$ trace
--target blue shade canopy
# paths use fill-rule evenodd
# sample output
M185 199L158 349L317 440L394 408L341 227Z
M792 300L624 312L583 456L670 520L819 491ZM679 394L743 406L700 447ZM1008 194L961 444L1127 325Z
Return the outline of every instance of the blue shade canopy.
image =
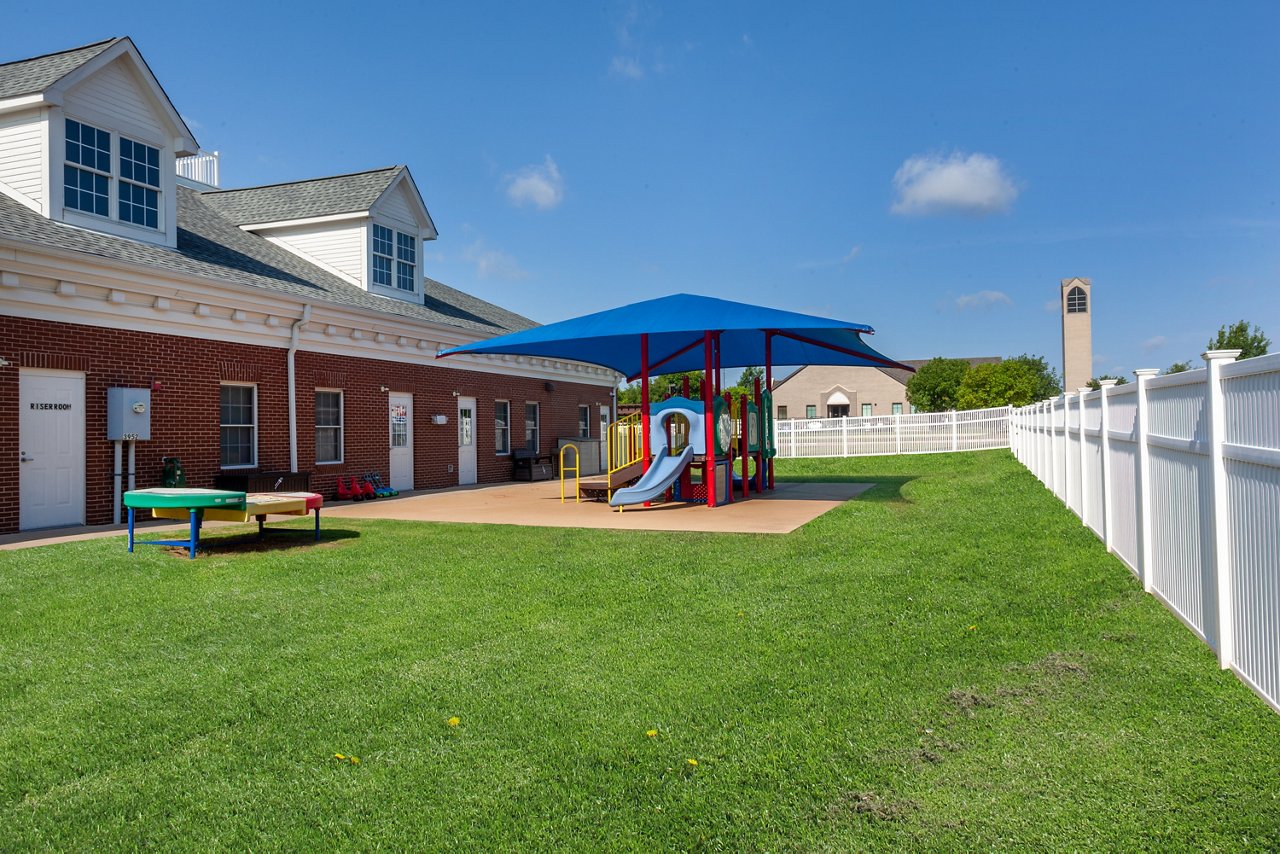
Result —
M574 360L608 367L634 379L641 372L641 334L649 334L649 373L653 375L698 370L704 368L703 332L720 333L720 366L726 368L764 365L767 333L772 333L772 365L827 365L868 366L913 369L890 359L868 346L860 336L875 333L871 326L696 295L675 294L526 330L443 351L441 358L458 354L505 354Z

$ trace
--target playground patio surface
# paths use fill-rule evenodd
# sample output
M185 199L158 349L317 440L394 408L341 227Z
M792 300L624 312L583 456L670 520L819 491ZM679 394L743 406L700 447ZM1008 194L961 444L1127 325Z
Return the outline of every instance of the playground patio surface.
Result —
M839 482L778 483L776 490L709 509L702 505L679 503L656 504L650 507L630 507L621 513L598 501L573 502L572 486L568 484L565 502L561 503L559 480L531 483L509 483L447 489L367 502L326 506L323 515L327 518L353 518L516 525L521 526L695 532L786 534L870 489L874 484Z
M839 482L778 483L776 490L708 510L704 505L678 503L656 504L649 508L631 507L620 513L597 501L574 502L571 492L561 504L559 480L542 482L483 485L414 492L374 501L326 503L322 511L322 530L339 518L351 518L512 525L521 526L688 532L787 534L871 488L875 484ZM0 536L0 551L124 535L125 525L109 525L26 532ZM185 524L153 520L139 523L139 529L148 533L185 530ZM215 529L239 523L205 522L205 528Z

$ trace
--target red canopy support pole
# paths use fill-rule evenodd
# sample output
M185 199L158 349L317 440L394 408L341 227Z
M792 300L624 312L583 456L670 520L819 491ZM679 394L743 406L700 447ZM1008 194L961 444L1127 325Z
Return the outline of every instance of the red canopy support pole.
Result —
M774 333L770 331L765 333L765 390L770 393L770 405L773 409L772 396L772 388L773 384L772 373L772 338ZM775 489L774 472L774 458L769 458L767 462L767 489L771 490ZM771 411L768 423L773 424L773 411ZM776 443L776 434L773 438Z
M649 432L650 410L649 385L649 337L647 333L641 333L641 417L642 435L641 439L642 457L642 467L644 471L648 471L650 456L650 439Z
M690 381L687 372L682 379L682 396L688 399L690 391Z
M716 333L714 337L714 354L715 390L716 396L721 396L723 392L722 383L722 371L720 345L721 343L721 333Z
M712 386L713 360L713 335L707 330L704 334L704 375L703 388L705 447L703 481L706 493L707 508L716 507L715 483L716 477L715 452L715 440L714 391Z

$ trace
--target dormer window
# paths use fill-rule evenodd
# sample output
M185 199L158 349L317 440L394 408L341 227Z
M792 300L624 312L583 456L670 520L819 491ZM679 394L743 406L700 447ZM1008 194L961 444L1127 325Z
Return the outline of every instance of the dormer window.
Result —
M154 229L158 227L159 191L160 184L159 161L159 149L121 136L120 141L120 173L119 218L124 221Z
M392 286L393 246L393 234L392 230L381 225L373 224L373 253L372 280L374 285Z
M109 213L109 186L111 175L111 138L108 132L67 118L66 123L66 164L64 168L64 205L68 208L107 217Z
M116 181L117 220L155 230L159 228L160 192L160 149L121 135L117 137L119 145L118 172L112 169L112 133L69 118L65 122L66 131L64 175L64 207L104 217L110 217L112 181Z
M416 290L416 240L413 235L397 232L397 270L396 285L399 289L411 292Z
M415 293L417 289L416 258L417 239L415 235L399 231L374 223L372 227L372 261L371 278L374 285Z

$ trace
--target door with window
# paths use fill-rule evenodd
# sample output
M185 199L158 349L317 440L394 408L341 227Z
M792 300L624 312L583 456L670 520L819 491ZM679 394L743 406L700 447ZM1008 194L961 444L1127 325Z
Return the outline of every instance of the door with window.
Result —
M388 397L389 411L389 485L395 490L410 490L414 489L413 420L413 404L412 395L407 393L390 393Z
M599 431L600 443L599 450L601 471L607 472L609 470L608 449L608 444L610 417L610 407L602 404L599 408Z
M19 376L19 526L22 530L85 524L85 378L83 373L51 370L21 369Z
M475 417L476 399L471 397L459 397L457 418L458 432L458 485L468 485L477 483L477 452L475 438Z

